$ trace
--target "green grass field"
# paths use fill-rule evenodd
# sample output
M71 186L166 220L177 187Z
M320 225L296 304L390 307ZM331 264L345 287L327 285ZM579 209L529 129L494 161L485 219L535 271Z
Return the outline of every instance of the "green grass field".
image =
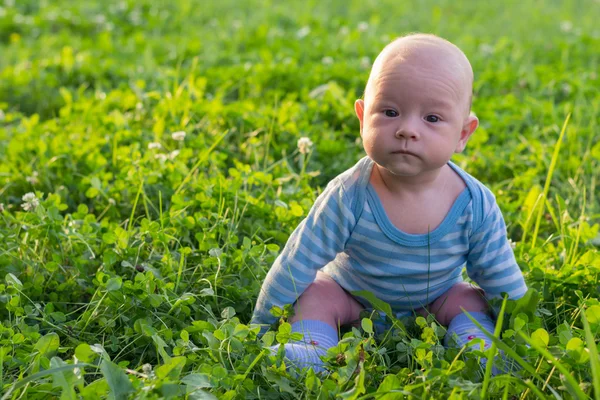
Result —
M145 399L168 398L209 399L341 398L345 399L600 398L600 224L600 70L600 1L538 1L341 1L178 0L62 1L4 0L0 5L0 387L1 399ZM463 153L452 159L494 191L531 293L520 302L507 302L497 347L521 361L521 372L490 377L477 367L482 353L445 349L439 342L445 330L431 318L378 338L367 328L350 330L326 358L331 373L319 377L311 371L286 370L282 357L269 355L268 345L288 340L287 324L260 338L248 322L264 276L292 232L327 182L363 156L353 102L362 95L372 60L391 38L413 31L437 33L460 46L470 59L475 73L473 110L482 123ZM314 143L307 155L299 152L296 142L306 136Z

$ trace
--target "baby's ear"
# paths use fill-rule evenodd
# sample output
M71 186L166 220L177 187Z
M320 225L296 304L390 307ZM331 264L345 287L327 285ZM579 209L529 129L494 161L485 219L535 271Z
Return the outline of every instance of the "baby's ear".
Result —
M470 113L469 117L468 117L463 125L461 132L460 138L455 149L455 153L459 153L463 151L470 137L477 128L479 123L478 119L474 113Z
M360 99L356 99L354 107L355 108L355 112L359 120L360 124L360 133L362 137L363 129L364 109L364 100Z

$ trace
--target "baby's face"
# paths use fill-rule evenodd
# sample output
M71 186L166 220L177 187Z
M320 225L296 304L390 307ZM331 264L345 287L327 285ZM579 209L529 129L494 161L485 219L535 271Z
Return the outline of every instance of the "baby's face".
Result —
M361 134L365 151L379 165L395 175L416 177L441 168L447 163L453 153L462 151L470 135L477 126L477 119L469 115L471 90L470 66L466 72L461 57L438 44L423 47L410 47L407 52L401 49L376 60L367 88L364 101L357 100L356 111L361 123Z

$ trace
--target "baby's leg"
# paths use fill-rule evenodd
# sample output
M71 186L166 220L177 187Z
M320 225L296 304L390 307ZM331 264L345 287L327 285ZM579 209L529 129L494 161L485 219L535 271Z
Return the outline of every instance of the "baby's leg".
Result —
M451 287L447 292L443 294L424 309L420 309L419 313L424 316L430 314L434 314L437 320L443 325L448 326L453 319L463 313L461 307L470 313L485 313L488 308L487 302L484 296L484 290L465 282L459 282Z
M339 326L347 324L358 319L363 306L347 292L343 289L328 275L319 271L315 280L298 299L294 306L295 314L290 321L292 324L298 321L305 320L317 320L325 323L337 330Z
M357 320L363 307L349 294L344 290L330 277L324 273L318 272L315 280L298 299L295 305L295 314L291 319L292 331L303 333L303 341L284 344L286 356L294 365L300 368L305 367L311 367L318 372L323 370L323 363L320 358L326 353L327 349L336 345L338 341L338 327ZM274 346L274 351L280 346Z
M485 299L483 290L465 282L461 282L456 284L449 290L433 302L425 309L420 309L418 312L425 316L430 313L434 314L437 320L442 324L448 327L444 342L446 346L456 345L461 347L476 338L484 340L484 349L489 348L493 342L463 313L462 309L466 310L487 332L493 333L495 328L495 324L491 317L487 314L488 305ZM494 368L493 375L498 374L500 371ZM487 360L481 359L482 366Z

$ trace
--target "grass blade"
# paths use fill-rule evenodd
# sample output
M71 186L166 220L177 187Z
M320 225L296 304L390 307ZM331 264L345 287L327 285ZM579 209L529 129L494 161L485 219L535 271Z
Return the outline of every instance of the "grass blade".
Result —
M600 364L598 350L595 343L594 336L591 331L589 323L585 314L582 309L581 316L585 333L586 343L589 351L590 361L592 376L592 381L594 389L594 396L595 400L600 400Z
M175 191L174 195L178 194L191 178L191 177L196 171L202 163L206 161L211 153L222 140L229 134L229 130L226 130L219 136L209 148L203 151L195 165L192 168Z
M580 388L578 383L571 374L569 370L562 364L549 352L545 349L542 348L535 343L528 337L523 332L519 331L519 335L533 348L540 353L543 357L552 362L556 367L564 376L567 382L573 391L577 396L577 398L585 399L589 397Z
M492 340L492 345L490 350L491 354L488 358L486 363L486 367L482 387L481 396L484 400L486 397L487 391L490 381L492 372L493 364L497 351L497 347L496 343ZM494 333L494 337L499 338L503 324L504 314L507 300L506 296L503 300L499 314L497 319ZM468 316L468 312L463 309L463 310Z
M112 362L105 359L104 358L100 364L100 368L109 386L110 391L116 400L126 399L130 392L134 391L134 388L131 382L123 370L118 366Z
M548 397L544 395L542 391L535 386L530 380L526 380L528 381L524 381L524 383L538 398L543 399L547 399Z
M556 144L555 145L553 154L548 172L543 191L542 198L543 200L540 206L537 217L533 235L532 238L531 249L534 249L539 230L541 219L545 209L545 203L551 182L552 176L557 163L559 153L561 145L571 114L569 113L567 116Z
M543 382L543 379L540 377L532 366L521 358L515 351L507 345L500 339L489 332L467 312L464 312L467 316L487 337L495 343L498 348L504 352L504 354L509 356L515 360L519 365L537 379Z
M0 400L5 400L9 398L11 393L15 390L20 388L31 382L43 377L57 373L65 371L72 370L76 368L83 368L87 367L98 368L92 364L84 363L78 363L74 364L66 365L42 371L29 376L14 383L7 391Z
M142 192L143 188L144 179L142 177L140 180L139 186L134 203L132 209L130 218L128 224L127 230L128 234L130 233L132 228L133 224L134 217L137 206L141 192ZM128 239L129 241L129 236Z

